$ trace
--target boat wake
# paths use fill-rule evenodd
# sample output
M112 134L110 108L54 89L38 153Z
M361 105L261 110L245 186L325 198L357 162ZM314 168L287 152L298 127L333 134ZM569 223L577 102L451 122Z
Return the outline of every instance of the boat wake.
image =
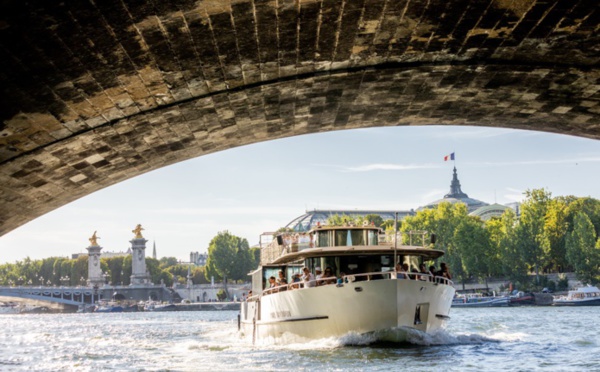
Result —
M514 341L521 338L517 335L508 335L508 334L489 336L478 334L453 334L445 330L441 330L434 333L426 333L410 328L400 328L386 331L364 334L360 334L352 332L340 337L333 337L313 340L304 339L290 334L285 334L279 338L269 338L260 340L254 345L257 347L274 347L292 350L302 350L331 349L350 346L398 347L462 345L468 345ZM402 338L403 341L394 341Z

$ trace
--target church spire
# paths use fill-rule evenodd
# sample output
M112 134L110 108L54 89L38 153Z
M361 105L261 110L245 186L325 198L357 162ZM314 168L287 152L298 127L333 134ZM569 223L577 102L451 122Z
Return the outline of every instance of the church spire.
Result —
M454 167L453 174L453 178L451 182L450 189L450 193L445 195L444 198L455 198L457 199L468 198L468 195L462 192L460 183L457 176L457 171L456 167Z

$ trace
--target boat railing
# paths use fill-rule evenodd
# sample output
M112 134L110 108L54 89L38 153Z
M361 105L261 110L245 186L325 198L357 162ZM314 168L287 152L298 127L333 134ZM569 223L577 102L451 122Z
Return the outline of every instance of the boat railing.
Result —
M384 272L371 272L345 275L339 278L332 277L328 278L316 279L309 282L311 286L305 286L306 282L303 281L286 284L264 289L262 295L268 295L273 293L277 293L289 290L304 289L332 285L342 285L348 283L386 279L411 280L416 280L432 282L436 284L453 285L453 281L441 276L435 276L427 273L407 272L386 271Z

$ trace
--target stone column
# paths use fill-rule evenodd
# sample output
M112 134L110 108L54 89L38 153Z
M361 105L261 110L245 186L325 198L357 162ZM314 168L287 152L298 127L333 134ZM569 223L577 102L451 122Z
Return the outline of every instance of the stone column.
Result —
M101 268L100 263L100 259L102 247L99 246L97 242L98 237L96 235L96 231L90 239L90 246L86 248L88 252L88 278L87 282L88 286L96 286L101 287L104 283L104 279Z
M147 284L151 283L151 279L149 273L147 273L145 259L145 254L146 244L147 240L140 234L143 229L141 225L137 225L136 229L133 230L135 237L130 242L132 245L132 266L131 285L138 285Z

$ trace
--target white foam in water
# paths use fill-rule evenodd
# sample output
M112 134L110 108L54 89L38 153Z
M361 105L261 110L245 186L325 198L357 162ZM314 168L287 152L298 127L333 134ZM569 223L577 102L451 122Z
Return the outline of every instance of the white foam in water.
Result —
M287 333L277 338L272 337L256 340L254 347L271 349L272 348L292 350L305 350L332 349L347 346L366 346L391 339L395 338L399 334L406 339L405 344L409 344L421 346L456 345L479 344L492 342L513 341L523 340L524 334L517 334L499 333L491 336L478 334L452 334L445 330L440 330L433 333L426 333L410 328L398 328L391 330L373 333L363 334L352 332L340 337L332 337L319 339L315 340L303 338L292 334ZM251 343L251 338L245 338L246 342Z

